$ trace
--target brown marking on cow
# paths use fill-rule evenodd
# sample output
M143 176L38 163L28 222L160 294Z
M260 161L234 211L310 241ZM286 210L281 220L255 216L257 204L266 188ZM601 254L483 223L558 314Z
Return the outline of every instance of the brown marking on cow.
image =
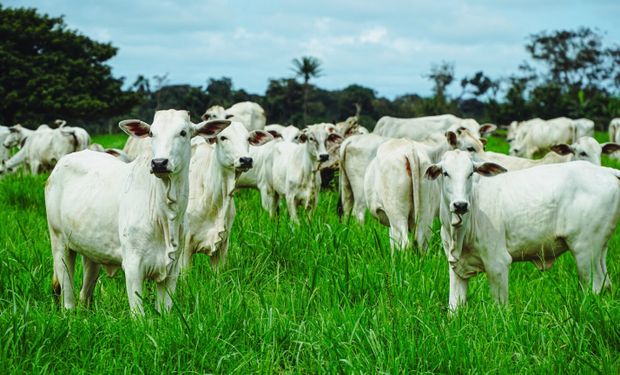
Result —
M408 158L405 157L405 166L407 173L409 177L412 177L412 172L410 163L408 159Z

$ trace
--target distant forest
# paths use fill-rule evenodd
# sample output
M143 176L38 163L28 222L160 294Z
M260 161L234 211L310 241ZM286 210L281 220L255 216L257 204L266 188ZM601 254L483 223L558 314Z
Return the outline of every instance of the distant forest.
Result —
M294 59L291 64L294 74L269 80L265 94L253 94L235 86L231 77L205 78L205 86L169 85L166 73L153 77L140 76L127 88L122 78L114 77L107 61L116 55L118 49L111 44L97 42L66 26L62 18L48 16L33 9L4 7L0 5L0 106L0 125L9 126L18 123L32 127L61 117L74 125L83 125L92 133L117 131L116 123L122 118L135 117L150 121L155 110L169 108L188 109L195 121L211 105L230 106L236 102L248 100L259 103L267 112L268 123L291 124L301 127L305 124L337 121L358 113L364 125L371 129L381 116L411 117L448 113L499 124L536 117L547 118L566 116L573 118L585 117L594 120L598 129L605 129L611 118L620 117L620 46L607 44L603 31L584 27L573 30L544 31L528 36L524 46L530 57L513 73L503 77L489 77L481 70L464 77L455 77L454 63L443 61L431 66L424 76L433 83L433 93L429 97L407 92L392 100L380 96L371 88L353 84L339 90L325 90L312 83L313 79L324 73L320 61L310 55Z

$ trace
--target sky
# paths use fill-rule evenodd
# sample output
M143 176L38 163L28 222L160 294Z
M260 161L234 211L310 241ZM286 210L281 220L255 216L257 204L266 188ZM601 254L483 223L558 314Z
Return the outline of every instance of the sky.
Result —
M133 0L8 0L3 5L11 7L33 7L52 16L63 16L67 25L98 41L110 42L119 49L118 55L109 61L115 75L123 77L129 85L141 74L149 78L168 73L169 83L204 86L209 78L231 77L235 88L263 94L270 78L294 77L291 60L301 56L316 56L322 61L323 75L312 81L324 89L339 89L355 83L372 88L380 95L391 98L406 93L430 94L433 84L425 77L432 65L445 61L454 63L457 79L481 70L493 78L504 77L516 72L518 65L529 57L524 48L528 35L545 30L574 29L580 26L596 28L605 33L605 44L620 44L620 28L617 24L620 13L620 0L423 0L272 0L185 0L181 1ZM451 90L457 90L458 84L454 83Z

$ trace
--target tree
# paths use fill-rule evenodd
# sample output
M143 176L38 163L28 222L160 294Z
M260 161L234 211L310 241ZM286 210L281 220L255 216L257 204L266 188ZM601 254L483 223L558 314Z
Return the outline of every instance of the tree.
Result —
M564 91L590 87L595 87L602 89L620 85L620 68L618 64L620 57L620 47L603 47L603 37L600 33L589 28L583 27L576 30L558 30L550 33L546 32L530 35L526 49L536 61L542 62L548 69L548 80L560 85Z
M448 86L453 82L455 74L454 73L454 64L444 61L438 65L434 64L431 67L431 72L425 76L427 78L434 82L434 88L435 96L440 99L445 100L445 91Z
M307 107L309 87L309 79L321 76L322 71L320 66L321 62L317 58L309 56L304 56L299 59L296 58L292 60L293 66L293 70L298 77L303 77L304 85L303 89L304 93L303 108L303 119L304 125L306 125L307 115Z
M0 6L0 88L0 121L9 125L16 121L38 123L60 117L69 120L80 120L88 123L128 112L139 100L137 95L122 90L123 80L112 76L111 67L105 63L117 54L117 49L108 43L101 43L94 41L74 30L69 30L61 17L54 18L38 13L35 9L15 8L8 8Z
M226 108L231 106L234 102L234 93L232 79L228 77L222 77L218 79L212 78L209 79L207 84L206 91L209 97L208 107L215 105L219 105Z

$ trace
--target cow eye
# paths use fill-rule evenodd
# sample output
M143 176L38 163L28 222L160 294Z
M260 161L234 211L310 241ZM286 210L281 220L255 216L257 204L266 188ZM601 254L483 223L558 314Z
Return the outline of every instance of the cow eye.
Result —
M180 133L181 138L182 137L185 137L187 134L188 133L184 130L183 129Z
M468 150L467 151L471 152L475 152L475 151L474 147L470 147L466 149Z
M444 171L443 174L443 176L448 177L449 177L449 174L448 173Z
M474 172L473 170L469 175L468 178L471 178L473 176Z
M148 137L153 137L153 135L152 131L149 131L148 135L150 136Z
M220 141L224 141L228 139L227 137L223 136L221 136L220 139Z
M582 151L582 153L581 151L579 155L584 157L587 156L587 153L586 153Z

